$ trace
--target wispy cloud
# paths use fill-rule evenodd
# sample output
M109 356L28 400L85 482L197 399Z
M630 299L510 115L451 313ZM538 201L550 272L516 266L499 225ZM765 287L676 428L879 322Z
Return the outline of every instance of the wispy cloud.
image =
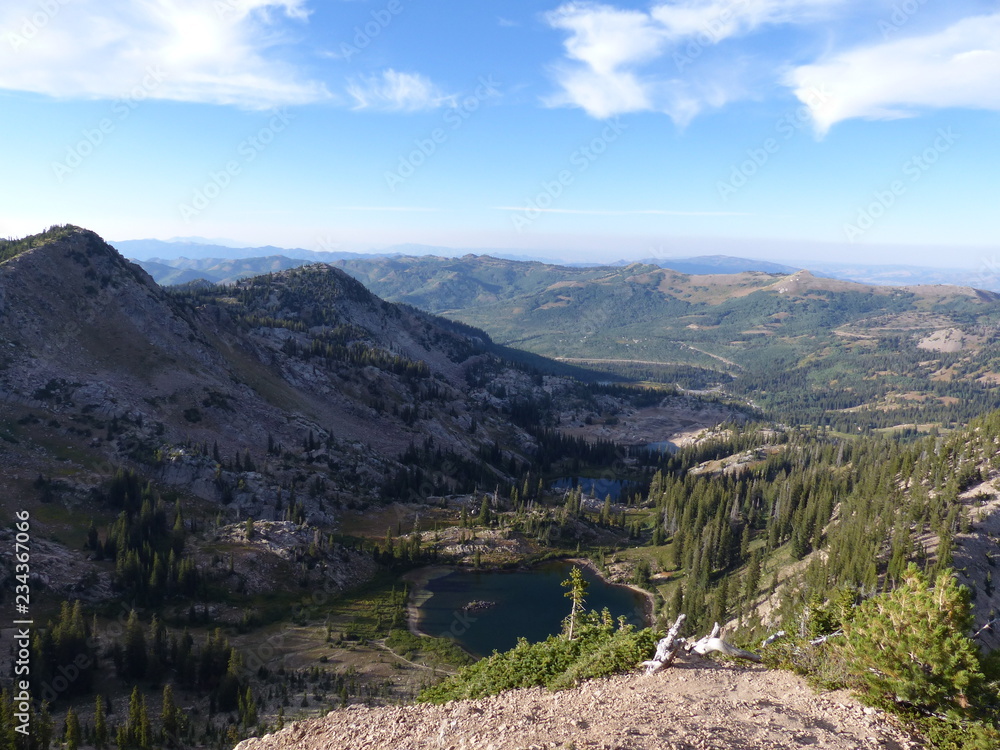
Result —
M353 81L348 85L347 92L355 101L354 110L369 109L399 112L411 112L436 108L454 103L454 96L445 94L429 79L421 74L398 72L392 69L387 69L380 74L362 77Z
M151 0L77 0L44 4L31 0L6 0L0 10L0 89L25 91L66 98L118 98L128 93L153 69L164 79L149 95L154 98L260 108L315 101L329 96L323 84L308 79L279 53L291 22L302 23L309 19L304 0Z
M336 206L329 209L335 211L377 212L436 212L441 209L430 207L400 206Z
M548 24L569 34L564 44L567 58L553 66L553 73L560 90L546 101L551 106L578 106L594 117L605 118L629 112L658 111L666 113L682 126L707 107L718 107L747 93L738 61L700 67L694 76L678 62L693 49L696 54L729 38L744 35L766 25L815 22L847 0L682 0L678 2L653 4L648 12L592 2L568 2L545 16Z
M832 55L827 60L793 69L787 80L801 100L810 106L816 130L822 135L838 122L852 118L893 119L913 116L924 109L956 107L1000 111L1000 12L992 15L966 18L936 33L879 43ZM823 85L832 94L821 103L807 97L807 91Z
M627 210L560 209L556 208L541 208L531 207L531 212L544 213L585 215L610 215L614 216L637 215L653 215L686 217L750 216L754 214L742 212L696 211L684 211L649 209ZM525 206L494 206L494 210L521 212L525 211Z

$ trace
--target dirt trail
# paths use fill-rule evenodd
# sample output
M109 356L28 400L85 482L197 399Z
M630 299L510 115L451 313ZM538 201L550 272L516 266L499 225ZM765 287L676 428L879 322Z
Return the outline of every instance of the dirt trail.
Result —
M387 652L397 659L415 668L421 669L447 675L455 675L456 672L441 668L415 662L396 652L387 646L384 639L370 641L369 643Z
M605 750L763 750L812 747L827 750L909 750L923 746L895 727L884 713L865 708L843 692L816 694L795 674L758 667L719 665L701 660L696 664L682 663L655 676L632 675L589 681L574 689L555 693L539 688L517 690L475 701L459 701L439 706L417 705L370 708L357 705L335 711L322 718L296 723L275 734L242 742L237 750L508 750L590 748Z

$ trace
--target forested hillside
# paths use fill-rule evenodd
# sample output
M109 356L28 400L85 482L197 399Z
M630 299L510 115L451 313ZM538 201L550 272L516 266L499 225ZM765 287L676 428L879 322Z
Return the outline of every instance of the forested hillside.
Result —
M997 294L959 287L879 287L814 277L806 271L787 275L754 273L694 276L640 263L624 267L578 268L468 256L461 258L402 258L341 261L337 264L381 295L482 327L498 342L634 379L676 383L695 390L718 386L766 409L771 418L794 424L825 424L843 432L964 423L996 405L1000 375L1000 346L995 331L1000 312Z

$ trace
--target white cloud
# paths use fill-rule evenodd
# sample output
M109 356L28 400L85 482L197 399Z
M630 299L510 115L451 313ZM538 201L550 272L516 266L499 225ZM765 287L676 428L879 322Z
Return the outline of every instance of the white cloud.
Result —
M798 97L810 107L817 133L823 134L838 122L852 118L891 119L913 116L923 109L955 107L1000 111L1000 13L992 15L966 18L937 33L880 43L836 54L824 61L795 68L786 79ZM829 96L819 101L809 97L809 91L828 90Z
M350 83L346 91L355 101L354 110L371 109L389 111L410 112L431 109L453 103L455 97L445 94L427 78L419 74L398 72L388 68L379 75L365 76Z
M635 111L661 111L683 126L706 107L718 107L746 93L738 65L699 65L695 74L684 62L726 39L750 33L765 24L810 23L828 14L833 8L853 0L682 0L652 5L649 11L628 10L593 2L567 2L545 17L552 27L569 33L564 45L567 59L552 67L560 90L546 101L550 106L577 106L598 119Z
M64 98L118 98L135 89L154 70L160 80L144 89L145 97L261 108L315 101L329 96L323 84L305 79L295 67L277 57L275 48L284 40L282 22L288 19L303 23L308 17L305 0L51 0L45 4L32 0L4 0L0 16L0 89L26 91Z
M661 24L666 35L672 39L683 39L693 37L704 37L715 43L727 38L748 33L762 26L789 23L803 24L813 22L828 15L831 9L845 4L846 0L684 0L680 2L656 5L650 10L650 16Z

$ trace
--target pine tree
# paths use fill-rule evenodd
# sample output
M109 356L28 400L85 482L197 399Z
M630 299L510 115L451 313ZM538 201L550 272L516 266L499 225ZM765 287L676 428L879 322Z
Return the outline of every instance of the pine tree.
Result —
M102 696L98 695L95 700L94 727L94 743L96 750L104 750L107 744L109 736L104 704Z
M140 679L146 674L147 660L146 644L141 623L134 608L130 613L126 626L124 637L123 666L124 677L130 679Z
M138 745L140 738L140 731L143 702L138 686L134 686L130 697L126 730L126 740L128 745Z
M138 743L141 750L151 750L152 746L152 731L148 711L146 698L143 694L141 701L139 720Z
M568 629L567 636L568 640L573 640L578 616L583 610L588 583L583 576L582 569L578 566L574 566L570 572L570 577L560 584L568 589L564 596L572 599L571 611L568 617Z
M492 518L489 504L488 497L484 494L481 504L479 513L476 520L477 525L486 526L490 525Z
M249 729L257 724L257 706L250 686L247 686L244 696L242 700L243 706L242 714L245 728Z
M35 726L34 736L36 740L36 746L38 750L49 750L53 735L53 722L47 702L42 701L40 713L37 717L37 722Z
M65 728L64 739L66 750L78 750L81 740L81 729L78 717L74 710L71 706L67 712L65 723Z
M176 705L173 695L173 689L171 685L167 684L163 688L162 701L161 722L163 737L163 743L170 747L176 747L180 745L179 738L181 730L180 712Z
M886 705L901 701L930 712L961 710L969 705L968 696L983 681L977 648L967 634L972 622L969 591L959 585L951 573L939 576L933 587L915 565L911 564L906 571L903 584L890 593L875 596L857 607L851 621L845 624L845 639L838 646L848 663L856 681L867 686L877 700Z

